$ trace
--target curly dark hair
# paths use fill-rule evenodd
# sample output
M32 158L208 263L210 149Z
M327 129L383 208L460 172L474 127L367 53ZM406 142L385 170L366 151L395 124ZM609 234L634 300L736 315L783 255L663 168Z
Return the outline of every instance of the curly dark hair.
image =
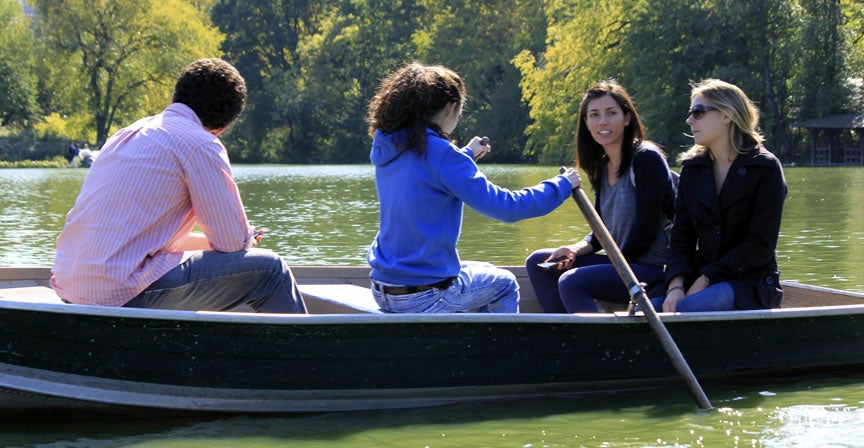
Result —
M236 68L220 58L204 58L196 61L187 66L178 78L175 87L173 101L187 105L196 113L205 128L209 130L221 129L229 124L239 116L245 104L247 94L245 81Z
M432 118L449 103L456 103L460 107L464 106L467 96L465 85L460 76L451 69L438 65L427 66L417 62L412 62L397 70L383 79L376 94L372 99L368 108L369 135L374 138L376 129L388 134L404 129L408 131L404 141L400 142L401 150L411 150L421 154L425 149L426 141L426 128L432 129L445 139L450 139L437 124L431 122Z
M635 151L639 144L643 141L645 134L644 126L632 100L626 89L613 79L609 79L595 84L585 92L581 102L576 134L576 157L578 166L585 170L593 187L596 191L600 182L603 168L607 161L603 147L595 141L588 128L587 123L588 104L593 100L608 95L613 98L625 114L630 116L630 121L624 130L622 140L622 158L618 173L619 176L624 176L629 169Z

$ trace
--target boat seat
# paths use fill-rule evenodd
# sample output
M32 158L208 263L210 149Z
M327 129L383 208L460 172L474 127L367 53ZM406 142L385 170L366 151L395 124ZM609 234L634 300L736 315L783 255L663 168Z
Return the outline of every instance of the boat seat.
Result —
M313 284L309 285L298 285L303 297L309 314L347 314L370 313L382 313L374 299L369 288L348 284ZM10 282L0 282L0 300L8 300L35 303L51 303L62 304L63 302L50 287L39 285L34 282ZM242 305L233 311L254 312L249 306Z
M5 300L34 303L51 303L62 304L63 302L56 294L52 288L46 286L31 284L13 284L14 282L3 282L0 286L0 299Z
M349 284L302 284L298 286L304 298L304 303L309 314L351 314L374 313L383 313L374 299L370 288Z

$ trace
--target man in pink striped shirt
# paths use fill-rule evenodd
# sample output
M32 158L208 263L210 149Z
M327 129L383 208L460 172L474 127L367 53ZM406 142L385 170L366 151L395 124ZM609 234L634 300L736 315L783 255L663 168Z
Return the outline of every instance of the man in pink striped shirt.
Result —
M90 169L58 240L51 285L59 296L69 303L129 307L222 311L244 304L259 312L306 313L290 268L275 252L254 247L261 237L248 222L227 154L218 136L238 117L246 101L245 81L235 68L219 58L195 60L178 78L170 105L162 113L140 120L111 136ZM202 232L191 232L196 224Z

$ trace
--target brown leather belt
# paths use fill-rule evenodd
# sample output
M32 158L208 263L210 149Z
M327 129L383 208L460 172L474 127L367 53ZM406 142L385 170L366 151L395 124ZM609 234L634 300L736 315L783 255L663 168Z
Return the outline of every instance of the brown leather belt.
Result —
M374 288L380 292L391 295L407 295L430 290L434 288L443 289L449 288L455 278L451 277L433 284L414 286L389 286L380 284L374 281L372 283Z

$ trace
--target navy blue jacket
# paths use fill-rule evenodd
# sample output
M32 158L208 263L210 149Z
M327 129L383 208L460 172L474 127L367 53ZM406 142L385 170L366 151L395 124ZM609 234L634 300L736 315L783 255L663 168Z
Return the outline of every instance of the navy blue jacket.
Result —
M760 144L741 154L733 161L719 195L716 194L713 163L707 152L703 155L683 162L676 201L675 218L670 244L670 255L666 273L666 282L679 275L684 275L687 288L702 273L712 284L728 280L734 288L736 309L758 309L779 307L782 296L776 259L776 249L787 186L780 161Z
M629 262L634 262L651 248L664 217L671 220L674 212L675 184L665 157L656 146L648 142L642 142L634 153L630 175L619 180L624 181L635 182L636 190L636 208L633 219L637 221L634 234L626 240L617 242L623 256ZM583 239L592 245L595 252L602 249L599 239L591 232ZM594 208L600 213L600 198L603 193L603 186L595 186L595 195Z

